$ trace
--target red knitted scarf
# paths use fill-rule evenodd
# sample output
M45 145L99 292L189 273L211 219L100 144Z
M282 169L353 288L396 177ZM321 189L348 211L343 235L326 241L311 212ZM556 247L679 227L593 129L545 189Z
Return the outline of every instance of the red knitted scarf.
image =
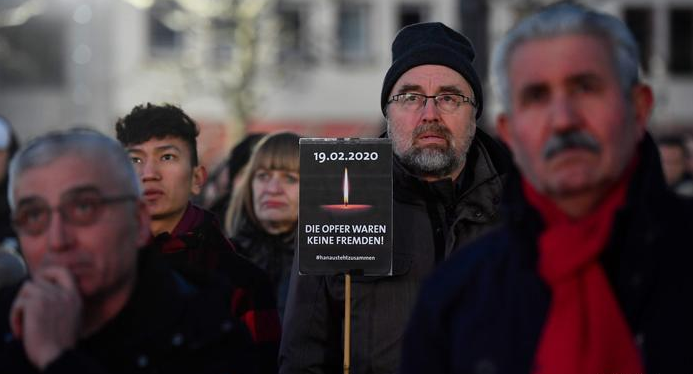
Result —
M528 200L541 214L545 222L545 230L539 235L538 248L539 252L538 269L540 275L550 288L552 299L535 358L534 374L644 374L644 368L632 334L612 290L599 258L608 241L617 209L624 204L628 183L636 162L598 207L587 216L577 219L571 219L550 200L533 189L527 182L523 181L524 194Z

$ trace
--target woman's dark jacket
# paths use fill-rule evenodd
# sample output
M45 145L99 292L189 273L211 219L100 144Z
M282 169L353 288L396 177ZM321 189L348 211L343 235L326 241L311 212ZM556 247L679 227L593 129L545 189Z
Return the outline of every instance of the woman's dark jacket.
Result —
M280 317L283 317L288 291L295 248L295 229L286 234L274 235L269 234L264 230L249 222L247 222L239 233L231 239L238 253L248 259L266 272L274 289L276 299Z

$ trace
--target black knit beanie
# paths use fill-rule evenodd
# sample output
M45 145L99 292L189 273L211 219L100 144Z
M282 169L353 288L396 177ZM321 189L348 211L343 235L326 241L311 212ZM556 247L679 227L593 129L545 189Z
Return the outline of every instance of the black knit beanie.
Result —
M384 79L381 97L381 108L384 115L386 115L386 105L393 87L401 75L415 66L430 64L446 66L460 73L470 85L474 93L474 99L477 104L476 119L481 117L483 106L483 100L480 80L472 65L475 55L474 49L468 39L440 22L432 22L430 23L420 23L407 26L399 31L392 44L392 54L393 62Z

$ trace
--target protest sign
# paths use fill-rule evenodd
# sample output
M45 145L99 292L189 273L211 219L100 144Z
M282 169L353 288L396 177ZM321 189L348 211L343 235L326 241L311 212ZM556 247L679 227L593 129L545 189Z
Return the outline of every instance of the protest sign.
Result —
M299 270L301 274L335 274L352 273L366 275L390 275L392 267L392 147L390 139L325 139L305 138L300 140L300 199L298 233Z

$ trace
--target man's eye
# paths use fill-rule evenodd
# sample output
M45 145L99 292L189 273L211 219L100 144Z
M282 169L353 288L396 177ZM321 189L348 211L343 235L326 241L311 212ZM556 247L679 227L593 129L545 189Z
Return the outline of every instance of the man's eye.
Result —
M75 212L82 213L89 212L94 210L97 203L96 201L89 199L87 200L81 200L75 201L71 203L71 207Z
M169 161L177 159L176 158L176 156L172 154L165 154L161 156L161 160L165 161Z
M28 208L21 213L20 215L25 222L29 223L34 223L42 220L43 217L46 213L46 209L42 207L31 207L33 208Z
M91 199L79 199L66 204L66 208L69 216L73 219L79 220L84 219L91 217L98 208L98 201Z
M597 90L597 85L593 82L591 82L587 80L583 80L578 82L575 86L575 91L585 93L589 92L593 92Z
M419 101L419 97L418 95L410 94L404 94L402 98L404 102L415 102Z
M441 102L451 103L456 101L457 99L457 97L453 95L439 95L437 99Z
M131 157L131 162L132 160L133 164L140 164L144 161L141 158L137 157L133 157L135 156Z
M548 90L543 87L531 87L522 91L521 99L522 103L527 104L537 103L545 101L549 96Z

